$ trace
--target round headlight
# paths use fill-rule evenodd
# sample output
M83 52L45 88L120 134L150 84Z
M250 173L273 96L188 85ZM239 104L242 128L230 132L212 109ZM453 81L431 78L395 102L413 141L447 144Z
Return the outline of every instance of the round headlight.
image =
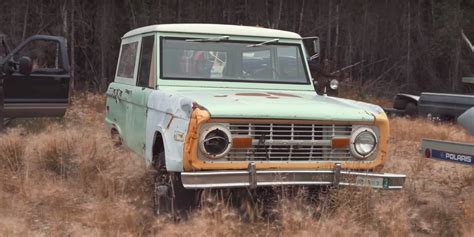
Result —
M230 151L231 147L231 135L229 131L226 127L216 124L211 125L205 125L202 130L200 137L200 143L199 141L201 151L208 157L212 159L222 158Z
M368 128L360 128L353 133L351 141L351 150L353 155L358 158L366 158L372 154L376 149L377 143L377 138L375 134L372 129Z
M330 88L333 90L337 90L338 88L339 83L338 80L334 79L333 78L330 82Z

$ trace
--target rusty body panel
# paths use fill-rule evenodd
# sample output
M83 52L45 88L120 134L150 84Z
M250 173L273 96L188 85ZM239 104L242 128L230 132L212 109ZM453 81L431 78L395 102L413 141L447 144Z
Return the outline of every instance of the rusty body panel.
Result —
M241 121L243 120L211 119L208 111L195 110L192 115L191 121L188 130L188 134L186 140L184 158L184 171L209 170L215 170L230 169L234 170L245 169L248 167L248 162L216 163L207 163L199 159L198 158L198 138L197 136L200 126L208 122L222 122ZM369 124L365 123L364 125L376 125L380 130L380 137L379 148L376 159L372 161L357 161L340 163L343 169L364 169L362 170L374 169L383 164L387 157L387 153L389 136L389 128L388 119L385 114L379 114L373 123ZM294 163L284 162L278 163L256 162L256 169L333 169L338 162ZM302 121L300 120L295 122L306 124L313 122L332 124L330 121ZM283 122L280 120L274 120L272 121L265 121L268 122Z

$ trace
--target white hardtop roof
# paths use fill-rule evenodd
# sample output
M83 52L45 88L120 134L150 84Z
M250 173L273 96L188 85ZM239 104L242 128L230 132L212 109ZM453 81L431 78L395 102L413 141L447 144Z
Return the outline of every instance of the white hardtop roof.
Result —
M296 33L287 31L277 30L259 27L251 26L228 25L222 24L206 24L191 23L187 24L166 24L152 25L139 28L130 31L125 34L122 38L153 32L167 32L178 33L201 34L229 35L249 36L264 37L274 38L278 38L301 39L300 35Z

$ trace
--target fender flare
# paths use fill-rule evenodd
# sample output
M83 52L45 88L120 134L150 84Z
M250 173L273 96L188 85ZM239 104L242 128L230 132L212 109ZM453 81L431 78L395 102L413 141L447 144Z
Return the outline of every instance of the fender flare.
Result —
M123 138L122 134L123 134L122 130L116 123L111 121L106 118L105 117L106 122L106 126L108 131L111 132L114 128L118 133L121 138Z
M400 93L396 95L393 100L393 108L400 110L404 110L407 104L411 102L415 103L415 105L418 105L418 103L420 96L413 95L409 94Z
M153 163L154 147L158 137L158 134L161 135L162 143L162 148L165 154L165 159L164 163L168 171L173 172L180 172L183 170L182 159L182 154L177 154L173 147L176 146L177 141L172 140L172 137L168 134L169 130L164 130L160 127L156 127L153 133L153 137L149 136L149 141L146 145L147 147L145 153L145 160L148 165Z
M166 148L164 138L161 130L156 130L154 133L153 137L152 150L151 158L150 163L153 163L154 156L156 151L155 150L155 146L158 141L158 137L162 138L161 139L161 148L165 154L165 158L164 163L166 166Z

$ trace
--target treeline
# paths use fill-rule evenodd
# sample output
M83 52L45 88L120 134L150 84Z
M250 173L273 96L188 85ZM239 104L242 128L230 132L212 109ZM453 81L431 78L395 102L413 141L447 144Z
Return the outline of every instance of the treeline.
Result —
M74 70L73 75L77 89L90 89L103 91L114 76L121 36L126 32L137 27L153 24L194 22L250 25L294 31L304 36L321 36L323 50L321 60L328 71L339 77L347 79L368 89L379 90L392 94L397 92L442 91L461 92L471 90L461 84L461 77L474 74L474 57L461 37L462 30L474 42L474 0L304 0L104 0L1 0L0 33L6 34L14 45L31 35L38 34L62 35L66 37Z

